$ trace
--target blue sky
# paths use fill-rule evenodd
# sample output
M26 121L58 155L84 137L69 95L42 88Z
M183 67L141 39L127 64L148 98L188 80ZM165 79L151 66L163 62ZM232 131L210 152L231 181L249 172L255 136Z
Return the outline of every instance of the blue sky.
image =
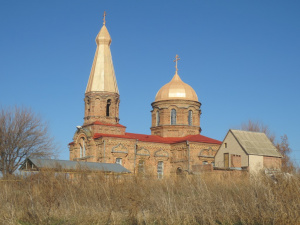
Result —
M61 148L60 159L68 159L69 154L67 144L71 141L77 125L82 125L84 112L83 98L96 48L95 38L101 27L103 11L107 11L106 24L112 38L111 50L121 99L120 110L120 123L127 126L127 132L150 134L151 114L151 106L157 91L173 77L175 71L173 59L177 53L181 59L178 64L180 78L194 88L202 105L201 126L203 135L220 140L224 138L229 128L239 128L240 124L249 120L261 121L269 126L278 138L286 133L293 151L292 157L300 164L299 112L300 82L300 1L242 1L238 0L182 1L85 1L74 0L28 1L0 0L0 84L0 106L20 105L29 106L49 123L51 133L55 138Z

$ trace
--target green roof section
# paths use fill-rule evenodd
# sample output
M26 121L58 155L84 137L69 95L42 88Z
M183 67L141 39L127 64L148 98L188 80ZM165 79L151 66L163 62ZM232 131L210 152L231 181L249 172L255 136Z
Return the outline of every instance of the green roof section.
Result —
M132 173L120 164L112 163L106 163L88 162L76 161L62 160L48 159L44 159L28 157L23 163L20 168L19 170L24 171L37 171L45 169L54 170L62 170L66 172L69 171L84 170L97 172L102 171L100 172L122 173Z
M277 149L266 135L265 133L249 131L236 130L230 129L230 131L234 136L246 153L250 155L258 155L267 156L278 157L282 157L281 153Z

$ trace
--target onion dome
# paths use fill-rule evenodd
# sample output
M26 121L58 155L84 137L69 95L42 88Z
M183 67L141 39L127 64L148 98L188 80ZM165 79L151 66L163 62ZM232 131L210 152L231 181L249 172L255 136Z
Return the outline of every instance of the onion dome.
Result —
M163 86L157 93L154 101L171 100L177 99L182 100L187 100L198 101L198 98L196 93L193 88L189 85L183 82L176 71L175 75L174 76L171 81Z

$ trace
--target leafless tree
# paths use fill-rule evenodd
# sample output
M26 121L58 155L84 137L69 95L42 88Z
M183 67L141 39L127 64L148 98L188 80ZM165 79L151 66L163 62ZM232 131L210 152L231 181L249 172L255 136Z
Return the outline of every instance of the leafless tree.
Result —
M291 148L289 146L288 138L286 134L285 133L282 137L281 135L281 141L276 144L276 147L280 152L283 156L282 161L282 169L285 171L291 172L292 171L294 166L289 156L290 152L291 152Z
M4 177L5 176L13 174L18 168L25 158L30 156L39 157L52 157L57 151L52 137L50 137L48 131L46 123L42 121L40 117L34 113L29 108L16 106L11 108L1 108L0 111L0 171Z
M241 129L244 130L257 132L261 132L265 133L270 140L283 156L282 161L282 169L283 171L287 171L289 172L293 170L293 164L289 156L291 150L289 146L288 138L286 134L284 134L281 138L280 142L276 141L276 137L275 134L270 131L269 126L266 125L262 123L263 122L249 120L248 122L241 125Z

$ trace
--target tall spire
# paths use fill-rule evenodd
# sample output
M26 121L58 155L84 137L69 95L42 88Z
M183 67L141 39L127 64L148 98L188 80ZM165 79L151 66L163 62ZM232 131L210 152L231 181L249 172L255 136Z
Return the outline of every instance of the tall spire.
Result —
M114 70L110 47L111 42L111 38L105 24L106 24L105 16L106 18L106 13L104 10L103 19L103 25L101 29L96 38L97 47L91 71L86 89L85 93L92 92L110 92L119 94L117 83Z

